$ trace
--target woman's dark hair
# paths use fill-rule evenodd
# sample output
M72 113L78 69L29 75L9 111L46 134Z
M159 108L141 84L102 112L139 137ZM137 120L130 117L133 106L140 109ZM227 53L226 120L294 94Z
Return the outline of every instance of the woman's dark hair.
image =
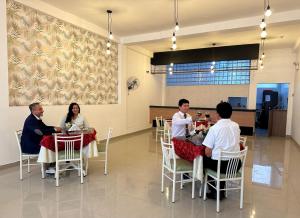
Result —
M186 99L180 99L178 103L178 106L181 107L182 105L187 103L188 105L189 103L190 102Z
M217 112L221 118L225 119L229 119L231 117L232 113L232 106L227 102L222 102L218 104L216 108Z
M78 104L74 102L70 104L68 110L68 112L65 123L67 123L71 122L73 115L74 115L72 111L73 107L73 106L77 105L79 109L79 114L80 112L80 108Z

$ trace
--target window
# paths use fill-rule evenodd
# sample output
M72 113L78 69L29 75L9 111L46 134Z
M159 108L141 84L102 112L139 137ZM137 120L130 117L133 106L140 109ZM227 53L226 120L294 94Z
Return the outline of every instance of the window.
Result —
M173 75L168 73L166 78L167 82L167 86L185 86L208 85L222 85L245 84L250 84L250 76L251 60L237 60L235 61L221 61L215 62L214 68L216 72L211 73L212 62L197 63L181 64L174 64L172 71L173 71ZM167 68L171 67L168 65L164 67Z

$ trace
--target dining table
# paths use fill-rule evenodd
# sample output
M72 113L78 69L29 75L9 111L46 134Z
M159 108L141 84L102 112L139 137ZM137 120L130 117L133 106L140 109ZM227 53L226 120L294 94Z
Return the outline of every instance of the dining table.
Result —
M96 137L96 133L95 129L91 128L81 130L77 131L64 131L61 135L65 136L70 135L78 135L82 133L83 133L83 148L82 150L84 159L85 159L98 156L98 153ZM55 154L55 145L54 134L50 135L44 135L40 143L41 148L39 154L38 159L37 161L41 163L52 163L56 161ZM58 151L63 150L64 148L64 144L58 144ZM76 144L75 145L75 149L79 150L80 148L80 143Z
M205 146L202 145L198 143L196 144L191 140L186 139L186 137L176 137L172 139L174 146L174 148L176 155L185 160L189 161L194 164L193 165L193 179L201 181L201 184L203 184L203 157L205 154ZM194 191L194 186L192 189L192 198L196 197L195 196Z

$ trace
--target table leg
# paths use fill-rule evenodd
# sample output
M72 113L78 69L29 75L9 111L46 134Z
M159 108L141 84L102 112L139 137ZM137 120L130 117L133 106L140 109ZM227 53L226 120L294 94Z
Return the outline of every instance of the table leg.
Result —
M192 178L193 176L192 181L192 199L196 198L195 197L195 184L196 170L196 157L193 161L193 174Z

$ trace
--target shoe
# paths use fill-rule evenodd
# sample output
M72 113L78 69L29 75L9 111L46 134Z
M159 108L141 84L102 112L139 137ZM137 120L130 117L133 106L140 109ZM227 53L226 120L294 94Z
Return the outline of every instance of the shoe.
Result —
M215 192L209 192L211 193L207 193L206 196L209 200L210 199L216 200L217 198L217 193ZM222 192L220 192L220 200L223 200L225 198L225 194L222 190Z
M55 174L56 172L55 168L51 167L50 167L45 171L47 175L48 174Z

